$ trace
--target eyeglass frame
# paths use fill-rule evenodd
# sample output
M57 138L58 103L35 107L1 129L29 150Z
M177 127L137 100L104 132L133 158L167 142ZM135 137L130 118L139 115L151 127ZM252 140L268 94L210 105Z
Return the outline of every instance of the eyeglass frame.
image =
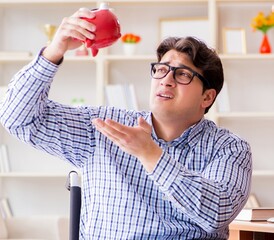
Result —
M189 85L192 81L195 75L196 76L205 84L208 88L210 88L210 84L208 80L200 74L189 67L182 64L181 65L180 67L175 67L171 66L166 63L157 62L153 62L152 64L151 62L151 69L150 73L152 78L157 79L162 79L167 76L167 75L171 70L173 73L173 79L174 79L176 83L184 85ZM177 81L175 77L175 73L177 69L186 69L192 72L192 77L188 83L181 83ZM156 64L164 65L168 67L169 68L167 72L165 73L163 77L159 78L156 78L152 76L153 69Z

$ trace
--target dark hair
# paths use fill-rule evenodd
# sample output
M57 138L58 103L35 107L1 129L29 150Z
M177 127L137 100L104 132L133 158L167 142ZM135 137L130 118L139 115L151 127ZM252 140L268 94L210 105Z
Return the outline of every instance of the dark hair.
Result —
M209 81L210 87L216 90L216 97L221 90L223 85L224 79L223 69L221 61L218 55L215 50L209 47L202 41L196 38L192 37L181 38L177 37L169 37L161 42L157 49L157 54L158 62L160 62L163 56L170 50L175 50L182 53L186 53L190 58L193 62L194 66L202 70L202 75ZM210 88L204 84L203 84L204 90ZM212 105L205 110L206 114Z

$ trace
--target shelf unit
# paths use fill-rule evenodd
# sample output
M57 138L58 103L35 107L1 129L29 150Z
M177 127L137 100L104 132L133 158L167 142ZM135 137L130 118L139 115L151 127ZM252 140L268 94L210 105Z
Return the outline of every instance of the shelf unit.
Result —
M252 17L256 15L258 11L269 11L274 1L266 0L239 1L233 0L148 0L109 0L110 7L114 8L115 13L118 17L121 24L122 33L135 32L143 37L135 56L124 56L122 50L122 43L119 41L109 48L100 50L96 59L91 56L79 57L72 52L67 55L52 85L50 96L54 100L70 104L73 97L84 97L86 104L97 105L105 104L104 88L107 83L134 83L139 103L141 109L148 109L149 84L149 63L156 60L155 49L159 41L159 18L175 18L208 17L210 25L210 45L218 51L223 62L231 103L231 112L218 112L217 106L213 107L208 117L214 120L220 126L228 128L247 139L251 144L254 154L254 167L252 189L263 206L274 205L274 195L265 189L272 186L271 182L274 177L274 161L273 138L274 132L271 128L274 123L274 98L272 93L274 88L273 75L273 66L274 54L262 55L257 53L261 37L260 33L253 33L249 26ZM29 215L54 214L67 215L69 199L67 191L64 186L67 175L72 167L53 157L35 150L11 137L0 127L0 143L8 146L10 162L12 171L8 173L0 173L0 198L5 197L9 198L15 215L20 216ZM31 51L34 55L30 57L0 56L0 85L7 85L13 74L30 61L45 43L46 39L41 26L46 23L59 24L64 16L68 16L81 7L96 8L101 1L79 0L0 0L0 26L4 33L0 41L0 51ZM245 29L247 37L247 54L237 55L222 54L222 27L241 27ZM272 30L269 37L274 47L274 34ZM24 202L30 203L28 208L24 208ZM22 34L27 37L18 38ZM48 200L53 195L55 199Z

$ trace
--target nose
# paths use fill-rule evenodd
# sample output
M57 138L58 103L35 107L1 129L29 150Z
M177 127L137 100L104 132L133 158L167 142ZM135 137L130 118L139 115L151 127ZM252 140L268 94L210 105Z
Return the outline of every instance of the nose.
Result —
M175 82L173 71L169 71L167 75L163 78L161 80L160 84L166 86L171 87L175 87L176 85L176 80Z

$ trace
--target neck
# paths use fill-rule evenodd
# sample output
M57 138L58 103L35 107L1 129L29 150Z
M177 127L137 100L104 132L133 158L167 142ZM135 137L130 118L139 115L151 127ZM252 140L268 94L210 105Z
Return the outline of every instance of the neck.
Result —
M173 120L173 121L169 119L165 121L166 120L160 120L152 116L152 120L155 131L158 137L159 138L164 140L168 142L173 140L177 138L182 135L183 132L191 126L199 121L200 119L196 121L190 122L184 122L184 120Z

